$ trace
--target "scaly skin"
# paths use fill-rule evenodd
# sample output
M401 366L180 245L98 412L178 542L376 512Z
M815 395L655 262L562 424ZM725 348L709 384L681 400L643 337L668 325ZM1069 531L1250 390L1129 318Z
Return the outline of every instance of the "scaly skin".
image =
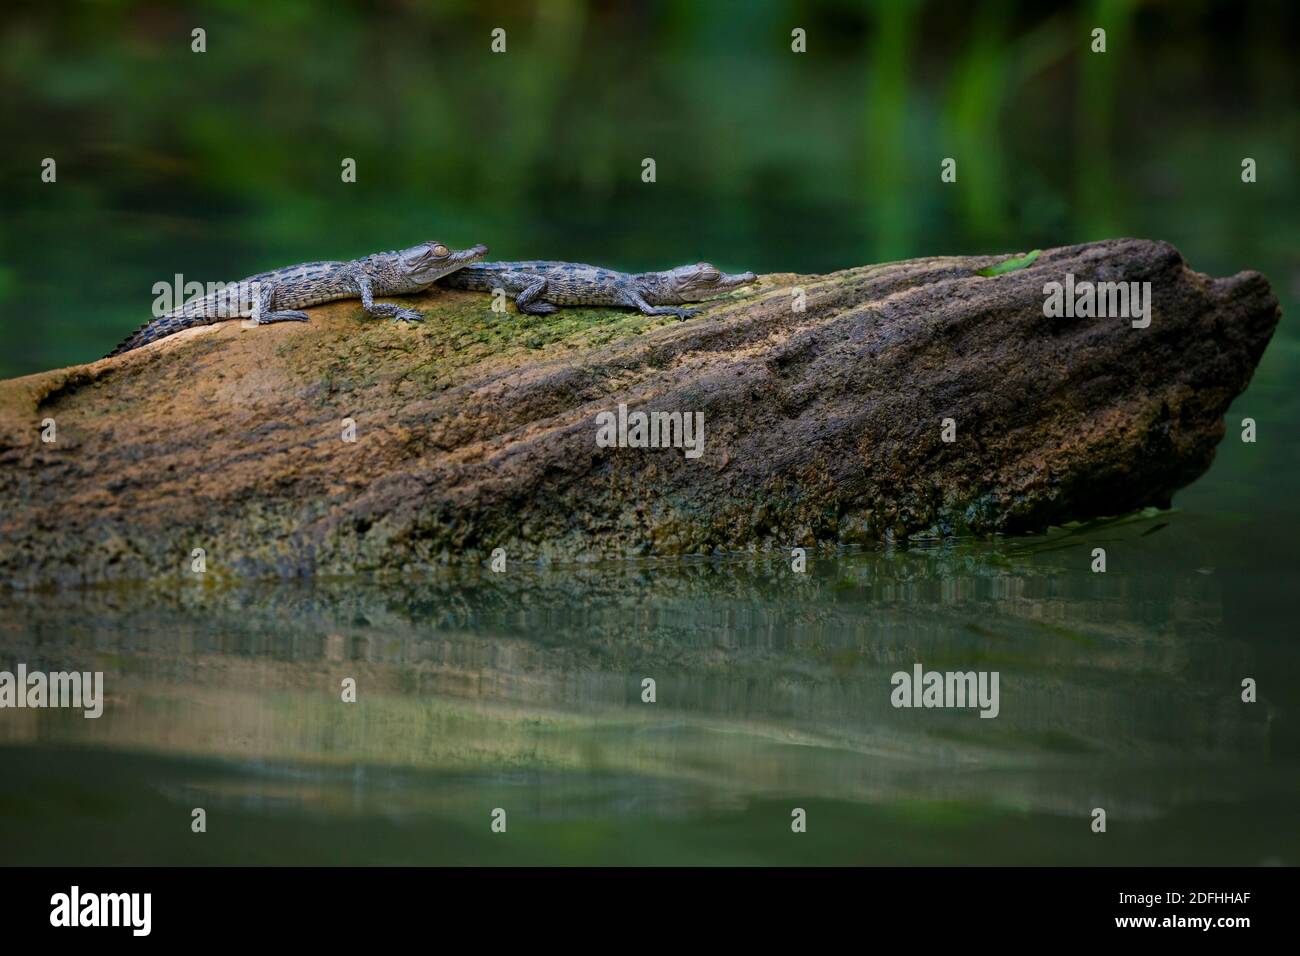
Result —
M143 325L109 354L113 357L188 328L236 318L249 318L256 324L290 321L308 321L309 316L300 309L342 299L359 298L368 315L406 321L421 321L421 313L392 304L375 302L373 297L410 294L423 291L440 278L484 257L488 250L481 245L459 252L437 242L428 242L403 250L376 254L348 262L317 262L297 265L255 275L210 294L191 299L178 308Z
M678 308L681 303L702 301L756 281L753 272L729 276L707 263L682 266L668 271L628 274L583 264L549 261L486 262L460 270L438 281L440 286L477 291L502 290L513 299L521 312L537 315L553 314L559 305L600 305L636 308L646 315L672 315L685 319L697 314L699 310Z

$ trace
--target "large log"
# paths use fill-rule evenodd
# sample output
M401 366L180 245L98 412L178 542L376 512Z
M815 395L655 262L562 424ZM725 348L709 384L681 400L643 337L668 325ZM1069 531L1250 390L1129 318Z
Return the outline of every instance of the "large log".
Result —
M1265 279L1253 271L1218 280L1195 273L1167 243L1126 239L1049 250L1026 268L986 278L975 273L1008 257L935 257L813 276L770 275L686 323L606 310L567 310L547 318L493 313L488 296L437 289L415 304L430 315L418 329L365 319L354 301L314 309L312 322L241 329L238 322L191 330L126 356L0 383L0 579L19 587L191 574L191 552L203 547L210 575L290 575L402 570L485 559L498 546L512 559L588 560L601 557L860 544L919 535L1013 533L1167 502L1210 465L1230 401L1244 389L1279 319L1279 307ZM1149 328L1121 318L1047 318L1044 287L1070 273L1078 282L1150 282L1152 305ZM622 404L632 410L703 413L704 452L599 446L597 418ZM342 440L345 418L355 419L356 442ZM794 309L797 288L806 293L805 310Z

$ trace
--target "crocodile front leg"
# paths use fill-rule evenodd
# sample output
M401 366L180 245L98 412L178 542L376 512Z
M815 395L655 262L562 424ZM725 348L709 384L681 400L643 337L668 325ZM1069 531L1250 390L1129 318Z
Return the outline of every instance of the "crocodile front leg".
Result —
M368 315L384 318L392 318L396 320L417 322L423 320L423 315L419 311L403 308L394 304L375 302L373 296L373 285L370 276L359 269L352 273L352 279L360 296L363 309Z
M648 315L673 315L682 320L698 315L701 310L682 308L670 306L651 306L638 292L629 292L626 297L626 305L639 309L641 313Z
M252 325L268 324L285 321L310 321L307 313L296 310L272 310L278 287L273 283L257 283L252 301L250 321Z

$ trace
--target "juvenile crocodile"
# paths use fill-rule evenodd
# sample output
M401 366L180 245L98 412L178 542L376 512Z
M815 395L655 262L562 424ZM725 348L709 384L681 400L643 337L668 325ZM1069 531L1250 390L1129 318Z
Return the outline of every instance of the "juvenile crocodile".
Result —
M440 286L477 291L502 290L513 298L520 312L537 315L553 314L559 305L605 305L635 308L648 315L674 315L681 319L689 318L700 311L676 307L682 303L702 301L755 281L753 272L729 276L708 263L681 266L668 271L628 274L583 264L549 261L522 261L518 262L488 262L460 270L440 280Z
M359 298L366 314L406 321L422 320L421 313L392 304L375 302L373 297L410 294L425 290L439 278L470 263L481 260L488 250L483 244L464 251L452 250L442 243L430 241L404 250L379 253L348 262L323 261L292 266L258 274L185 302L182 306L141 326L109 354L115 356L191 327L237 318L250 318L254 324L309 320L309 316L299 309L342 299Z

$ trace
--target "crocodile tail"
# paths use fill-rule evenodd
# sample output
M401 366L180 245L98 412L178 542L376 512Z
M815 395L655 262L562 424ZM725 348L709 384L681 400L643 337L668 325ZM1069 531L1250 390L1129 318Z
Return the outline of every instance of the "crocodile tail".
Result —
M123 340L110 352L104 357L114 357L141 346L147 342L142 338L152 324L152 321L137 328L133 333Z
M150 321L141 326L114 348L106 357L114 357L194 326L207 324L211 321L203 316L165 315Z

